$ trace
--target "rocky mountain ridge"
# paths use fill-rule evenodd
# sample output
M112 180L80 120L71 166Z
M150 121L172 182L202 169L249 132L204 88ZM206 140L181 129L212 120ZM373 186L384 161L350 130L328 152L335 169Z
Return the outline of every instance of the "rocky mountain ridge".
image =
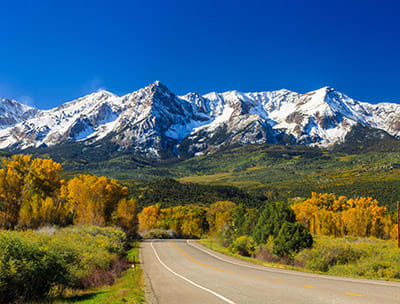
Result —
M201 95L197 93L189 93L183 96L177 96L161 83L157 81L144 88L121 97L103 90L91 94L49 110L38 110L7 99L0 99L0 148L10 150L46 147L72 142L80 142L84 145L112 143L118 150L135 152L151 158L166 158L172 155L189 156L211 153L226 145L235 144L241 145L258 143L281 144L300 144L323 147L331 147L345 141L348 134L355 126L360 125L379 130L394 138L400 138L400 104L384 103L373 104L357 101L329 87L302 94L286 90L245 93L234 91Z

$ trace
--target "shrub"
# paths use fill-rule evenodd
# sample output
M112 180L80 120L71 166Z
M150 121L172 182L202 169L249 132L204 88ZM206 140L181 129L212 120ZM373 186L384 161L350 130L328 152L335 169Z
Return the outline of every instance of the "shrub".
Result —
M272 253L273 249L274 241L274 237L270 236L265 244L262 245L258 247L258 249L256 253L256 259L261 260L259 261L264 261L276 263L282 262L282 258Z
M145 239L171 239L176 238L178 237L175 231L171 230L159 229L150 229L152 230L145 231L141 233L141 237Z
M320 242L314 248L302 251L296 257L296 261L299 265L303 265L305 268L318 271L327 272L332 266L346 264L353 262L359 259L361 255L360 251L356 249L349 244L331 244L327 243L321 244Z
M43 245L41 241L47 239L42 237L39 241L30 238L26 238L21 233L11 232L2 232L0 236L0 303L11 303L19 299L36 299L48 295L52 288L58 286L72 286L72 280L71 273L66 261L73 258L68 251L64 252Z
M255 242L253 238L248 236L240 236L229 246L229 250L233 253L238 254L249 257L253 254L256 248L256 246Z
M345 276L360 277L378 279L400 279L400 255L395 241L388 241L371 238L355 238L351 237L341 238L336 238L318 237L312 249L306 249L297 254L295 258L295 262L307 269L327 272L328 274Z
M0 231L0 303L11 303L27 300L34 300L49 296L54 296L61 292L67 287L73 287L78 288L82 287L82 280L102 271L111 270L117 259L125 253L124 247L126 238L125 234L119 229L84 226L82 227L74 227L61 229L48 235L45 231L37 232L30 230L24 232L10 231Z
M313 243L313 239L311 235L304 229L300 223L293 224L293 223L286 222L283 225L276 239L274 240L273 253L279 256L291 256L296 253L305 248L310 248Z

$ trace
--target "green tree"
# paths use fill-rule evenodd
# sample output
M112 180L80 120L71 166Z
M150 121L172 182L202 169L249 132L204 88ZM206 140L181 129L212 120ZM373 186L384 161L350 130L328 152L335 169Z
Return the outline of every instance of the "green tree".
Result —
M291 256L303 249L311 247L313 243L313 239L311 235L306 231L300 223L295 223L285 222L280 230L278 235L274 241L273 253L279 256Z
M283 203L266 203L259 217L256 225L253 232L253 237L258 244L264 244L268 240L269 236L277 237L284 223L288 222L293 223L296 221L295 216L292 210Z

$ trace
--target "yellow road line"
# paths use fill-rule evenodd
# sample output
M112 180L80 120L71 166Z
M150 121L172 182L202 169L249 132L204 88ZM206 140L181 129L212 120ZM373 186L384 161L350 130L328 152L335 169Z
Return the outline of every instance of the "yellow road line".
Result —
M311 288L316 288L314 286L310 285L304 285L304 287Z
M178 277L195 286L219 298L227 303L231 304L235 304L236 303L218 293L212 290L198 284L194 282L189 279L178 273L177 273L167 266L160 258L156 250L153 245L153 242L150 243L150 244L156 257L162 266L171 273Z
M364 295L352 293L347 292L344 294L352 296L362 297Z
M260 276L256 276L256 278L261 279L263 278Z
M275 280L275 282L280 283L284 282L280 280Z
M205 267L216 270L230 273L234 273L232 271L228 270L226 270L209 265L203 263L193 258L189 255L183 250L177 246L170 240L169 242L172 246L178 250L183 254L189 259L194 262Z

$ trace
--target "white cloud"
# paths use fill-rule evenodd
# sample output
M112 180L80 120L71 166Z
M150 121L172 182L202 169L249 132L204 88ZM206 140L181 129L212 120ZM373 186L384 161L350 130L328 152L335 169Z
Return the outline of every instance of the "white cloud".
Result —
M94 78L87 82L83 85L81 90L82 94L88 94L101 90L106 90L106 87L105 87L102 79L96 76Z

